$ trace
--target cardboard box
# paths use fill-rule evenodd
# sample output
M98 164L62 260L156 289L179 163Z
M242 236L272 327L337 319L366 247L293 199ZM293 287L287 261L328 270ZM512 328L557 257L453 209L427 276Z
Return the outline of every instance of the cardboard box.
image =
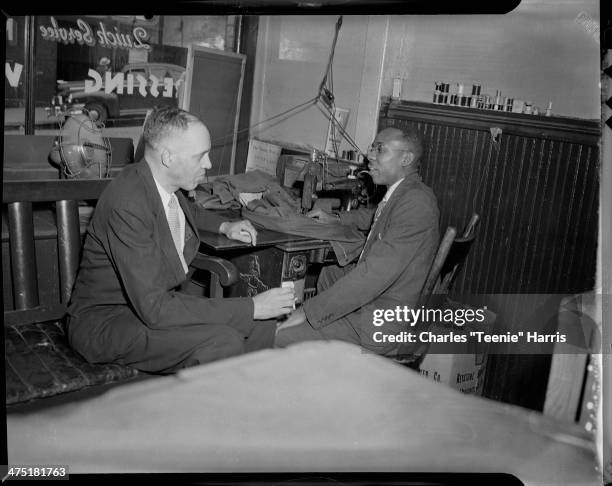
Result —
M482 392L487 359L487 355L463 354L428 354L424 359L420 367L420 374L434 381L448 385L464 393L480 395Z
M443 352L449 349L449 344L431 343L428 351L419 368L421 375L434 381L448 385L464 393L482 395L488 354L488 343L479 343L473 338L469 338L469 332L475 330L491 332L497 315L488 310L484 310L485 318L484 322L469 324L460 327L452 325L452 332L468 336L466 343L452 343L453 354ZM449 325L432 324L428 330L441 334L449 331ZM475 309L469 306L447 300L447 306L454 308Z

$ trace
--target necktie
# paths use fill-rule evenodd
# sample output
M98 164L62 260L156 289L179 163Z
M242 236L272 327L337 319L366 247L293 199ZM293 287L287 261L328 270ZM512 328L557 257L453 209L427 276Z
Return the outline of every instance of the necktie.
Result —
M378 204L373 221L372 226L373 227L379 217L382 212L383 209L387 202L387 201L388 200L384 199Z
M179 204L176 195L173 193L168 203L168 221L173 240L178 254L184 269L186 268L186 264L181 247L182 246L179 213Z
M383 209L387 202L387 201L388 200L384 199L378 204L371 227L365 242L358 261L361 261L365 247L369 239L377 220L382 212Z

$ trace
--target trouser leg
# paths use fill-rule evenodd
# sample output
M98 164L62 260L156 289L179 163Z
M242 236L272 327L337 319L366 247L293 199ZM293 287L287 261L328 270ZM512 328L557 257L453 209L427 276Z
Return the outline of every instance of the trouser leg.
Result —
M315 329L307 322L300 325L283 329L277 332L275 337L274 344L275 347L285 347L291 344L304 341L321 340L340 340L359 344L359 337L349 320L342 318L320 329ZM352 269L353 265L349 265L342 267L335 265L327 265L322 268L317 281L317 293L321 293L330 287L339 279L345 275Z
M142 342L138 343L124 356L115 360L120 363L132 366L144 371L168 373L184 368L239 355L244 352L244 337L231 327L218 325L198 325L154 330L147 330L145 337Z
M352 263L344 267L341 267L337 265L328 265L323 267L319 275L317 282L317 294L322 292L333 285L336 281L348 273L354 266Z
M243 335L229 326L207 324L186 326L177 326L158 329L151 329L146 326L127 308L114 311L113 317L106 321L88 326L86 317L71 330L71 345L88 361L94 363L117 363L131 366L143 371L165 373L191 366L242 354L245 348L245 340Z
M323 340L339 340L349 342L356 344L360 344L359 336L348 319L341 318L320 329L314 329L308 322L295 326L283 329L277 332L275 339L275 347L285 347L291 344L304 341Z
M277 325L277 319L269 319L271 320L259 321L255 321L253 329L245 340L245 352L251 352L263 349L274 347L274 342Z

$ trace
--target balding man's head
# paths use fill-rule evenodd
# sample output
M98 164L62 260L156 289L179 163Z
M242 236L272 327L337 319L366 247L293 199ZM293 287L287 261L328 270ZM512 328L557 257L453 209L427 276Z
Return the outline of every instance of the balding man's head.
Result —
M145 123L143 137L145 144L145 159L152 171L155 179L169 192L174 192L179 188L190 191L205 180L206 171L212 167L209 155L211 147L210 133L204 124L194 115L181 109L170 107L155 109L147 118Z
M160 107L153 110L146 119L143 130L143 139L146 148L157 150L163 140L171 137L178 132L184 132L193 124L203 124L199 118L191 113L176 107Z

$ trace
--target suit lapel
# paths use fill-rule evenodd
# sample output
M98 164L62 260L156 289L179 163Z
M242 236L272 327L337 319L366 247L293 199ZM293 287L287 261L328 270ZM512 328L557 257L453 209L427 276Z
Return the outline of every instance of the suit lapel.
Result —
M187 263L191 262L199 248L200 242L197 228L195 222L195 220L191 212L190 205L188 201L181 191L177 191L177 196L181 207L185 215L186 220L185 231L185 239L184 256Z
M149 199L149 205L154 215L159 232L159 243L163 254L170 264L174 272L175 281L179 281L175 285L185 280L185 273L174 243L170 230L164 208L151 171L146 161L143 159L140 163L139 171L144 181L147 188L147 195Z
M417 174L406 177L395 190L394 190L375 223L370 230L371 234L367 240L363 256L365 257L376 240L382 238L384 231L386 227L393 207L403 196L409 189L415 186L422 179Z

